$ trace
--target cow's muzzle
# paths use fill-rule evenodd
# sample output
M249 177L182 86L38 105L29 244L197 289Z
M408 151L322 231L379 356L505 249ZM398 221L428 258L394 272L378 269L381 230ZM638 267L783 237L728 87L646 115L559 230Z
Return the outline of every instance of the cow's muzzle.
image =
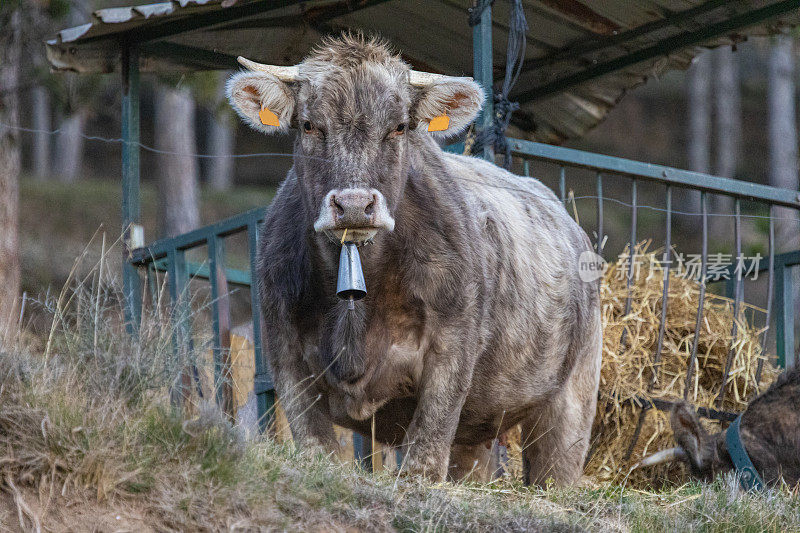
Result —
M372 239L380 229L393 230L395 222L389 212L385 197L377 189L349 188L347 189L335 189L329 192L323 200L318 219L314 223L315 231L328 233L333 235L340 240L346 228L347 232L346 241L362 242Z

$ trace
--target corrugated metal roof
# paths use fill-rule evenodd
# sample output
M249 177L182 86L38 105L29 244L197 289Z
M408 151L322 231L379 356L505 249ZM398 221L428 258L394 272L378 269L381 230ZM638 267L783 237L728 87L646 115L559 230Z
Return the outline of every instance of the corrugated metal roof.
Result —
M279 64L297 63L324 34L349 28L378 33L389 39L415 68L457 75L468 75L472 69L472 30L467 23L471 0L324 0L300 2L295 0L176 0L167 2L95 11L91 23L63 30L47 43L47 54L53 69L83 72L113 72L119 68L122 43L139 43L142 71L164 71L236 68L235 57L240 54L258 61ZM701 47L712 47L740 41L751 35L781 32L800 24L800 3L796 0L523 0L530 29L524 69L510 98L523 104L512 123L530 139L553 143L580 136L600 121L626 91L670 69L685 69ZM493 6L493 52L496 80L503 78L510 2L499 0Z

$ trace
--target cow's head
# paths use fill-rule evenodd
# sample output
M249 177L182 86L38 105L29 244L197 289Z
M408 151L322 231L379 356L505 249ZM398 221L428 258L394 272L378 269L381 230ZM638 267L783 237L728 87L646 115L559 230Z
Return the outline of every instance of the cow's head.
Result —
M258 64L240 57L240 62L250 70L233 75L228 84L228 96L234 108L246 123L256 130L269 134L286 131L291 127L299 129L294 152L294 170L303 193L305 206L312 215L314 230L339 239L347 228L347 240L368 241L381 229L393 230L395 210L402 195L407 177L411 136L452 136L463 130L479 112L484 96L481 87L469 78L457 78L413 71L383 43L375 39L347 35L340 38L327 40L298 66L280 67Z
M636 467L651 466L662 463L676 461L682 461L688 465L693 476L705 480L710 480L718 473L730 470L733 466L727 451L725 443L724 433L710 434L704 429L693 407L688 402L680 402L673 407L670 418L670 423L677 446L651 455L642 460Z

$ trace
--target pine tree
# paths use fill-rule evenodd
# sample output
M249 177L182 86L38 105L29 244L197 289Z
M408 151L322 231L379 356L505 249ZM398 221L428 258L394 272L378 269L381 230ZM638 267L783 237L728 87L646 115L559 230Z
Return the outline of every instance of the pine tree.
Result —
M162 236L173 236L184 233L199 226L200 221L198 203L198 168L196 155L195 120L195 102L189 90L185 88L175 88L161 87L156 98L155 123L155 140L157 149L168 153L160 155L158 159L159 218L160 232Z
M5 337L12 330L16 319L16 304L20 290L20 273L18 231L19 177L21 164L20 135L16 128L19 124L19 97L18 90L20 69L22 56L21 51L21 14L15 3L7 2L0 9L0 25L3 29L0 33L0 281L0 351L2 351Z
M800 186L798 182L798 156L796 122L795 97L794 38L783 35L775 38L769 54L768 114L769 118L769 179L771 185L797 191ZM774 213L777 218L775 222L777 246L784 251L792 251L800 249L800 222L796 211L788 208L775 208Z

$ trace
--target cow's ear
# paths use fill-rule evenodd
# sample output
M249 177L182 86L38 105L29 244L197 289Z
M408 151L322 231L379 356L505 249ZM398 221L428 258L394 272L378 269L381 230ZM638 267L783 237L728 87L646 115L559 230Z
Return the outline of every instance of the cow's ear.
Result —
M708 459L706 456L705 442L708 438L708 435L701 425L698 417L691 405L685 402L681 402L673 408L670 419L670 424L674 434L675 441L685 451L690 462L693 468L699 471L706 470Z
M290 86L270 74L258 72L240 72L231 76L226 86L229 102L246 124L258 131L270 134L278 132L285 133L291 125L295 106L295 96Z
M460 133L476 118L484 102L484 92L479 84L469 79L459 79L456 78L435 83L419 90L412 112L413 122L416 127L438 137L448 137Z

